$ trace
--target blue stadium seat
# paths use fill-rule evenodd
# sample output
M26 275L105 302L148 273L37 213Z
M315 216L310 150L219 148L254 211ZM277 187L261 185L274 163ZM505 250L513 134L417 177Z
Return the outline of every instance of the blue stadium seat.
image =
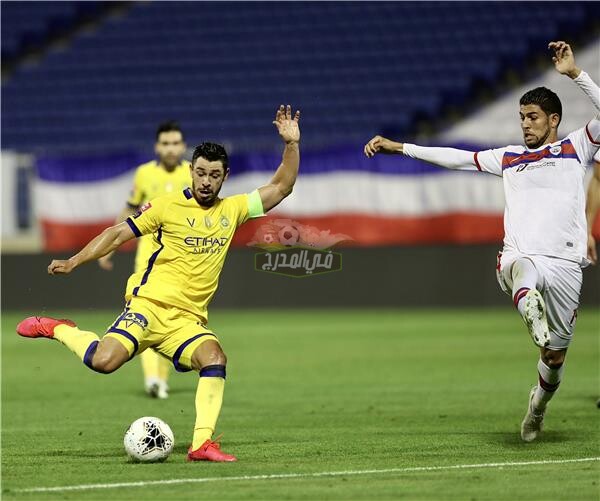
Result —
M120 149L147 149L157 122L172 118L182 121L190 143L209 137L231 142L237 150L271 148L277 140L270 124L276 105L289 101L304 111L303 139L306 147L365 140L371 132L386 129L401 134L410 133L415 117L435 118L446 104L459 106L467 101L476 82L493 86L507 63L524 64L531 52L565 29L578 30L596 7L593 3L519 3L445 2L146 2L133 4L125 16L106 19L95 31L77 35L66 50L51 50L38 65L21 66L2 86L3 147L32 151ZM74 17L85 2L2 2L2 50L18 50L26 32L44 37L53 21Z
M47 37L59 31L63 31L69 28L83 11L87 12L98 8L99 2L33 1L1 2L2 58L13 58L22 50L43 45Z

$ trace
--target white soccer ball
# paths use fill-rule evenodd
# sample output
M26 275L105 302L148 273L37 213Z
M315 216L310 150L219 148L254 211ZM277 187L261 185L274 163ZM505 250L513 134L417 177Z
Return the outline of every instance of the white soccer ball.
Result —
M166 460L173 450L174 446L174 436L172 431L168 424L156 417L141 417L133 422L126 431L124 438L124 446L127 453L133 460L144 462L154 462Z

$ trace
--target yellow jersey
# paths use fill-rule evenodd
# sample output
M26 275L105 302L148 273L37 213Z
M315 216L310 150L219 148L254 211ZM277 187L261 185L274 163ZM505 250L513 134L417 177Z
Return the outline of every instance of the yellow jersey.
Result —
M134 185L127 203L132 208L137 209L145 203L153 199L166 194L180 191L191 185L190 163L184 160L170 172L163 168L157 161L153 160L137 167L134 177ZM152 236L148 235L139 239L137 249L134 269L136 272L146 268L149 259L153 251L153 241Z
M144 269L135 271L128 280L125 298L143 297L191 312L208 322L207 307L217 288L219 276L228 250L236 229L250 218L262 216L264 212L260 196L257 190L249 194L244 194L218 199L212 207L201 207L194 197L190 188L154 199L142 206L138 212L126 220L136 236L152 234L155 250L150 256Z

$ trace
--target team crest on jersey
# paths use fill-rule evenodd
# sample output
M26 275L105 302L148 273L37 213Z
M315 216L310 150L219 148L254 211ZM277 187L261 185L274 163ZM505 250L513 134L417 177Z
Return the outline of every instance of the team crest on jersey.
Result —
M550 148L550 153L553 155L557 155L562 152L562 147L559 145Z
M206 228L210 229L213 225L213 223L209 216L205 216L204 219L204 221Z
M220 224L223 228L227 228L230 224L230 222L228 218L224 215L222 215L220 219Z
M144 212L152 207L151 203L149 202L147 202L141 206L138 211L134 214L133 218L138 218Z
M148 326L148 322L146 318L142 315L138 313L132 312L127 312L121 319L121 321L125 322L125 327L130 328L134 323L143 329L144 329Z

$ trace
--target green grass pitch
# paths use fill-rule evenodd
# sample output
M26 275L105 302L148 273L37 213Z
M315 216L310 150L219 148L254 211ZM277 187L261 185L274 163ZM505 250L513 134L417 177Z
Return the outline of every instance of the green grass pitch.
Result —
M111 376L91 373L65 348L54 341L20 339L13 330L22 313L3 312L2 325L2 499L133 500L357 499L456 500L598 500L600 462L560 463L564 460L599 456L598 343L600 312L589 307L580 312L576 336L568 357L564 381L547 414L544 435L538 443L523 444L518 434L530 388L536 380L537 352L513 308L503 309L340 311L214 311L210 326L218 333L229 359L225 400L217 432L224 432L223 449L239 456L236 464L185 463L185 455L194 422L195 373L173 374L169 401L150 400L143 394L140 365L136 359ZM134 464L127 462L121 441L128 423L144 415L156 415L170 424L177 440L174 453L164 464ZM159 484L51 492L22 492L26 488L249 476L255 478L191 483ZM102 332L119 312L47 312L71 316L83 328ZM380 470L556 460L552 464L490 466L478 468L363 472L367 470ZM302 474L294 478L256 478L257 475ZM330 476L308 476L304 473L357 472Z

